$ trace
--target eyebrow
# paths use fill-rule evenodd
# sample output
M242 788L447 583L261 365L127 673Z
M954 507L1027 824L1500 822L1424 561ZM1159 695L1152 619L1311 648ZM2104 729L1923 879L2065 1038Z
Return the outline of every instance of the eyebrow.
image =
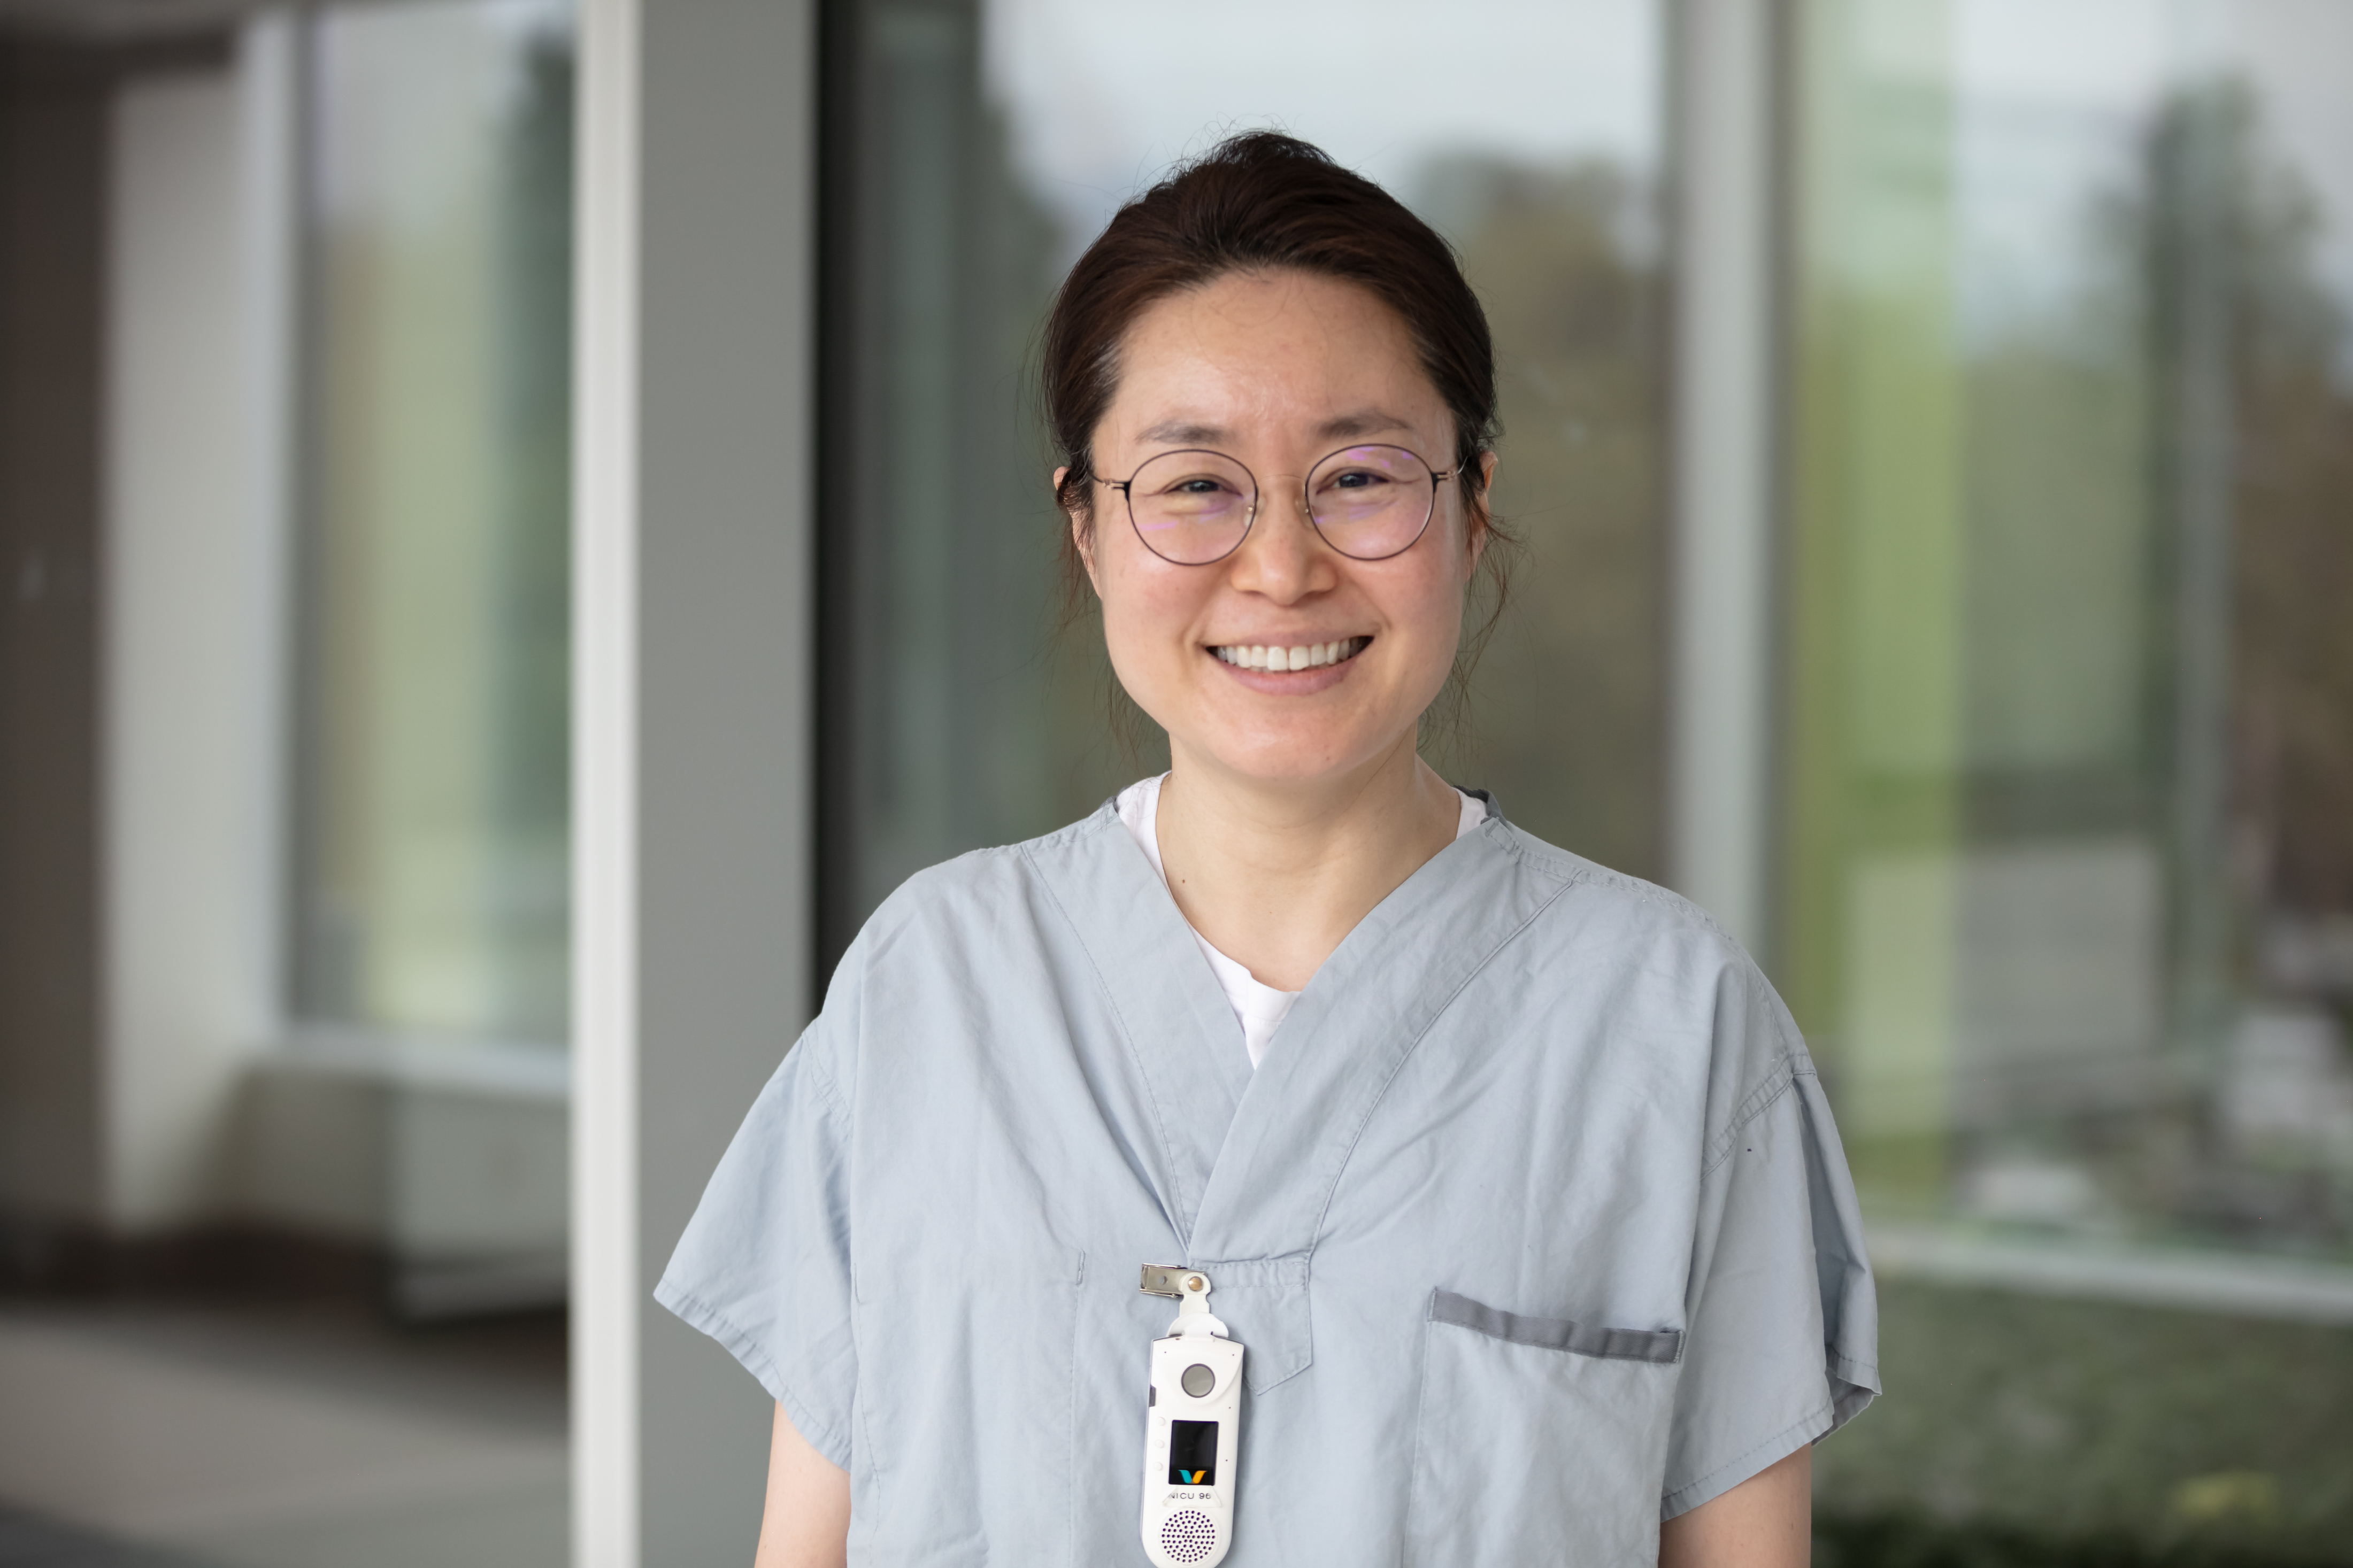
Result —
M1184 446L1218 442L1228 434L1222 426L1175 419L1162 422L1143 431L1139 439L1153 444L1167 443Z
M1329 419L1315 427L1315 434L1321 438L1345 441L1375 433L1409 429L1405 420L1377 408L1360 410ZM1141 432L1141 439L1149 443L1168 443L1183 446L1217 443L1227 439L1230 433L1225 426L1177 418L1159 423Z
M1317 428L1318 437L1330 439L1345 440L1373 434L1409 429L1406 421L1385 411L1375 408L1362 410L1327 421Z

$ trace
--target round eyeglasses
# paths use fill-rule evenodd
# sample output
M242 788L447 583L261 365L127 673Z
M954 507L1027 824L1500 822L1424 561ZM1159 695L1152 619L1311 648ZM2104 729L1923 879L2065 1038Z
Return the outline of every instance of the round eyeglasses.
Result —
M1375 444L1344 447L1316 461L1302 483L1307 517L1320 537L1343 555L1375 562L1400 553L1418 541L1434 514L1437 486L1451 474L1433 470L1419 456L1399 446ZM1237 459L1208 449L1186 449L1159 454L1145 462L1127 481L1100 481L1124 493L1135 533L1155 554L1177 564L1212 564L1239 548L1254 522L1260 494L1253 474Z

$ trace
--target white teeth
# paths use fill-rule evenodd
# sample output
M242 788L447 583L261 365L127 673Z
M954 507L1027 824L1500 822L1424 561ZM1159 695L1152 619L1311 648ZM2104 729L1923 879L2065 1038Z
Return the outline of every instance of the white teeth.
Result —
M1263 645L1215 645L1210 651L1222 661L1240 668L1274 671L1295 671L1340 662L1360 651L1368 638L1351 637L1331 642L1286 647Z

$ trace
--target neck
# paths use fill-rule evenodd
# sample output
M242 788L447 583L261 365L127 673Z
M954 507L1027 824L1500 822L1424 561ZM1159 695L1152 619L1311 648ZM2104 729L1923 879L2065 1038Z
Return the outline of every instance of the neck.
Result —
M1261 983L1286 990L1300 990L1350 931L1385 897L1453 839L1461 799L1417 754L1410 730L1382 754L1346 773L1309 781L1271 781L1235 774L1172 742L1172 771L1161 794L1155 826L1171 890L1186 917L1213 946L1245 965Z

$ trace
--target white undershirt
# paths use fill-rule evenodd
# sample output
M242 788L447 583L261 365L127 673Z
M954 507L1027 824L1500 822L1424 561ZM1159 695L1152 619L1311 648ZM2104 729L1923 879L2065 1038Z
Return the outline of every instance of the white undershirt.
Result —
M1258 981L1244 965L1215 948L1187 923L1187 928L1219 981L1242 1028L1252 1068L1260 1064L1274 1033L1301 993L1278 990ZM1122 791L1114 802L1116 814L1166 886L1167 880L1157 841L1155 811L1165 774L1144 779ZM1458 791L1461 803L1456 835L1458 838L1477 829L1487 810L1482 801Z

